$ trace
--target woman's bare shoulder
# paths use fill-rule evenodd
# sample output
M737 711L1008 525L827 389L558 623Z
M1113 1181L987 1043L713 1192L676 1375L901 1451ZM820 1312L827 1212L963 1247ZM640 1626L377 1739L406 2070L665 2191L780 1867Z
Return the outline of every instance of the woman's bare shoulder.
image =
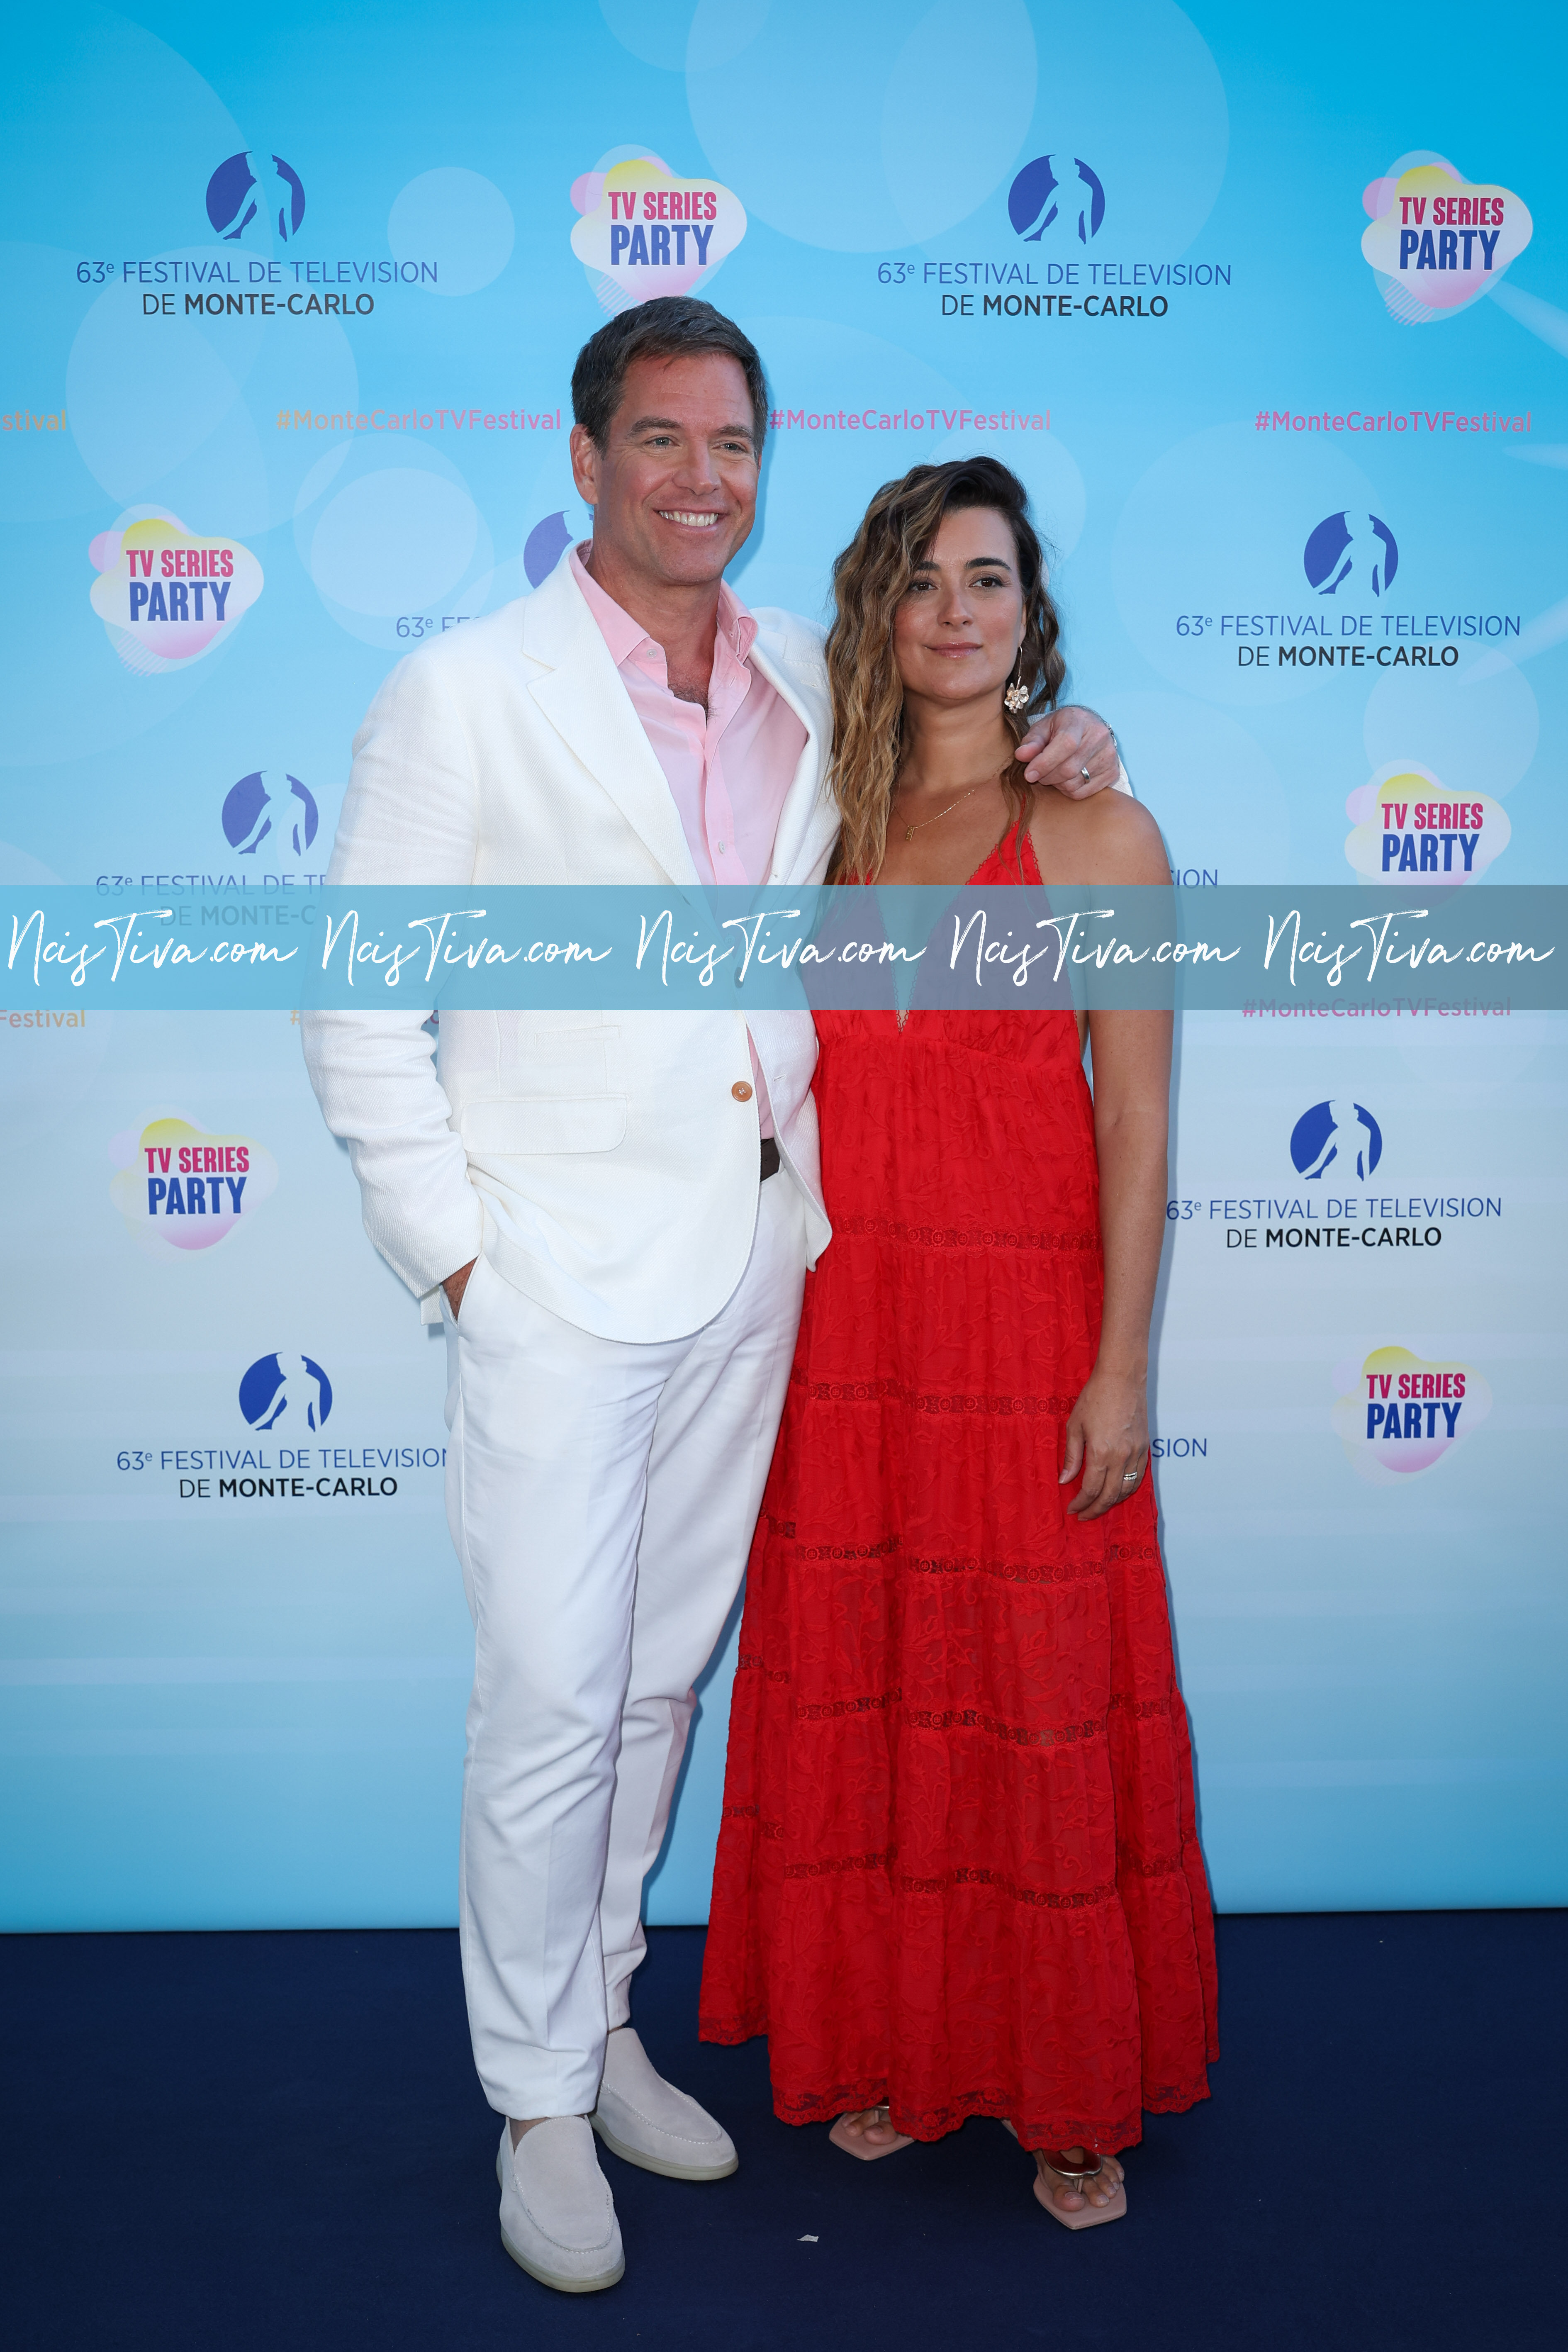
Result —
M1108 789L1079 802L1049 790L1037 795L1029 830L1044 877L1065 885L1110 883L1127 885L1169 884L1170 867L1160 829L1150 811L1126 793Z

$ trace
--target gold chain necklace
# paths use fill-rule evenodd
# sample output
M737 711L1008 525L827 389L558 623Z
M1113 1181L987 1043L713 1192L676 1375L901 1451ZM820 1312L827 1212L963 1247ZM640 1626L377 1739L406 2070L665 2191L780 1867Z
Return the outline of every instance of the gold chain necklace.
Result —
M912 841L917 832L941 820L967 800L985 783L994 780L989 776L978 781L945 808L931 817L911 824L901 819L904 824L904 839L906 844Z

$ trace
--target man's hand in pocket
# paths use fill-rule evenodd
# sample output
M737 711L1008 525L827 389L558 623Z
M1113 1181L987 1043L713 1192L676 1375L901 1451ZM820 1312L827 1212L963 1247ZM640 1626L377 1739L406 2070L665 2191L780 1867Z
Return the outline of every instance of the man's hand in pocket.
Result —
M455 1321L458 1318L462 1300L477 1261L477 1257L443 1280L442 1286Z

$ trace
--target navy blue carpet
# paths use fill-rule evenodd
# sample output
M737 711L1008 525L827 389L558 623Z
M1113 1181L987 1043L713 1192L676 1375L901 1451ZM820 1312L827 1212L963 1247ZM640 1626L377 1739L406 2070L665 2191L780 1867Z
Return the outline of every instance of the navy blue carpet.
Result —
M658 1929L637 1983L636 2021L656 2063L727 2122L742 2154L739 2174L712 2187L671 2183L604 2157L622 2220L628 2269L619 2287L589 2299L556 2296L514 2268L499 2244L493 2162L499 2127L474 2086L454 1935L438 1931L36 1937L0 1940L1 2330L11 2352L289 2352L564 2347L767 2352L808 2342L952 2351L1041 2341L1072 2352L1379 2347L1379 2352L1527 2352L1563 2346L1567 1914L1500 1912L1231 1917L1220 1922L1223 2056L1210 2104L1184 2116L1153 2118L1129 2162L1129 2219L1070 2237L1033 2204L1030 2164L994 2122L974 2121L945 2141L863 2167L771 2116L764 2047L706 2049L694 2037L701 1931Z

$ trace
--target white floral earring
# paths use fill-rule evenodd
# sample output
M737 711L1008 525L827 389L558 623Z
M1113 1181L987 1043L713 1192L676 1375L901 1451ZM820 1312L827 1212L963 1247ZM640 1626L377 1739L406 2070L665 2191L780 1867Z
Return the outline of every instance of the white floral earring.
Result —
M1014 676L1005 691L1003 698L1005 707L1009 713L1016 714L1026 709L1030 699L1030 689L1023 683L1021 674L1023 646L1020 643Z

